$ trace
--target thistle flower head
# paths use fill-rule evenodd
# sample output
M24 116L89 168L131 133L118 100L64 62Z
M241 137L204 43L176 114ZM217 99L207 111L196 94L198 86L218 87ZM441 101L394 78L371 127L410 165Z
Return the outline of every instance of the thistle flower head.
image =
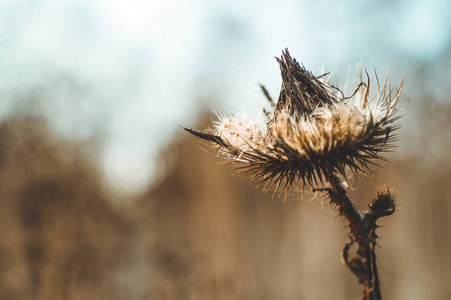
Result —
M264 184L264 191L275 186L275 190L287 191L300 182L303 189L322 187L325 181L330 181L332 174L340 174L346 179L348 169L354 174L368 170L380 160L384 160L383 153L391 149L396 138L394 131L400 127L396 122L399 118L396 114L402 88L402 82L396 90L388 87L388 79L382 86L378 85L378 95L371 100L369 94L370 84L368 75L367 83L360 81L354 93L347 98L340 89L324 79L325 75L315 76L301 65L285 49L279 61L282 77L282 85L277 104L273 101L266 89L262 86L263 91L271 105L271 111L264 110L260 116L252 117L242 113L234 116L224 116L214 123L214 132L206 132L185 128L189 132L214 144L218 155L229 162L238 164L238 174L249 175L251 180L257 180L259 185Z

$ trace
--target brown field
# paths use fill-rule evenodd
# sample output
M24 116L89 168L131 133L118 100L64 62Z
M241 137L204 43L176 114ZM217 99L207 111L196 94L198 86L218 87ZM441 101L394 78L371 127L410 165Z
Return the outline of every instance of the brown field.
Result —
M297 193L284 200L254 189L252 184L233 175L230 167L217 165L218 159L199 149L197 139L182 132L161 154L160 177L130 205L114 206L108 198L117 196L106 190L89 146L76 144L55 136L42 118L14 114L0 123L0 192L1 198L0 299L359 299L360 289L354 277L340 262L340 252L348 237L345 225L319 195ZM448 155L450 146L451 105L430 98L414 105L406 101L404 127L400 134L400 148L390 156L391 163L377 170L377 176L370 175L352 183L351 196L363 210L374 196L376 187L388 184L397 194L399 208L393 216L382 220L379 231L381 247L377 251L384 299L450 299L451 260L448 255L451 250L451 161Z
M160 155L158 176L149 184L147 189L131 199L125 199L108 188L96 160L102 153L95 144L71 142L56 134L43 116L19 111L0 120L0 299L237 299L360 299L361 289L353 276L340 261L340 253L348 239L346 225L319 194L297 192L283 199L255 189L252 183L232 174L231 166L217 165L220 160L197 147L203 143L180 129L178 134ZM376 251L384 299L451 299L451 155L451 107L449 77L428 74L418 66L418 72L407 78L402 106L404 116L397 150L389 155L390 162L375 170L377 175L371 174L352 181L350 196L363 211L374 197L376 188L387 184L397 196L398 208L394 215L381 220L379 247ZM195 128L205 128L213 116L193 116L193 124L199 120ZM438 78L444 81L431 89L431 83ZM445 56L442 66L450 65ZM445 74L444 68L435 74Z

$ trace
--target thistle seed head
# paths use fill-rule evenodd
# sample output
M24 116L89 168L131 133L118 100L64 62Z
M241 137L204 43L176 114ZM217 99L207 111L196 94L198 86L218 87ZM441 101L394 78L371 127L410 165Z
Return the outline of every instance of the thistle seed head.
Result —
M289 191L298 183L302 184L302 189L322 187L324 182L330 181L332 174L340 174L346 179L348 169L354 174L368 170L380 160L384 160L383 153L391 149L396 138L394 133L400 126L396 121L400 118L396 114L402 90L402 81L397 89L388 87L388 77L382 86L378 85L378 94L374 99L370 99L369 92L370 85L368 73L366 84L360 78L357 88L352 95L346 97L342 91L323 78L326 74L315 76L300 65L285 49L279 61L282 77L282 87L276 104L263 86L262 89L271 106L270 112L266 110L255 116L250 116L243 113L230 116L222 116L214 125L214 132L206 132L185 128L189 132L214 144L217 154L229 163L237 163L238 174L250 176L250 180L255 180L267 190L275 186L275 190Z

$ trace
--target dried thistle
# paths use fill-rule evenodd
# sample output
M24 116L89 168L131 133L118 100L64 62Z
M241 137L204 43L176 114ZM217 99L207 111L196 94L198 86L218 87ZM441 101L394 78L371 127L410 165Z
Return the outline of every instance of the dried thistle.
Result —
M273 101L266 89L262 86L263 91L270 103L272 111L264 111L260 116L251 117L243 113L236 115L222 117L214 125L214 132L203 132L184 128L191 133L215 144L218 155L230 162L239 164L238 173L242 175L250 175L250 179L258 181L258 185L264 184L264 191L275 186L275 190L281 188L285 192L294 187L298 182L302 182L302 188L322 188L324 180L329 182L331 174L337 173L346 178L348 169L353 173L369 170L379 160L384 160L383 153L390 150L396 137L393 132L399 128L397 112L402 86L402 82L393 98L386 79L382 87L378 86L378 96L374 99L369 98L369 77L367 84L361 81L352 96L346 97L342 91L324 79L326 74L316 77L293 59L287 49L279 61L282 77L282 86L277 104Z
M367 171L380 160L385 160L383 154L391 149L396 138L395 132L400 126L396 121L401 117L396 115L402 89L402 81L397 89L388 87L388 77L381 88L377 79L378 93L374 99L370 99L370 81L367 73L367 84L361 79L353 93L347 97L340 89L324 79L327 74L316 76L297 63L286 49L278 60L282 75L282 87L276 104L265 88L261 87L271 106L270 111L264 109L260 116L252 117L242 113L237 115L222 117L214 124L214 132L206 132L185 128L188 132L213 143L218 155L230 163L236 163L239 174L248 175L266 190L275 186L275 190L287 191L292 190L297 183L302 183L302 189L326 192L330 203L336 207L340 215L349 222L350 240L344 247L342 256L345 264L358 279L363 286L363 299L381 299L375 253L377 220L395 212L395 201L388 188L379 190L377 197L369 206L370 210L363 213L358 210L352 201L348 198L344 183L347 177L347 170L354 174ZM354 254L349 253L355 242L358 248Z

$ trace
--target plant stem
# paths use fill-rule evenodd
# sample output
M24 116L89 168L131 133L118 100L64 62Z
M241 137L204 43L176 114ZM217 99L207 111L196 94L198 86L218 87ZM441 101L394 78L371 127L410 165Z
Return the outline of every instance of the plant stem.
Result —
M332 174L328 180L332 188L324 189L327 192L331 202L337 207L339 214L349 222L350 234L350 242L345 245L343 252L343 260L345 264L357 278L363 286L363 300L381 300L378 271L376 263L375 246L375 239L376 219L371 212L362 214L348 197L342 181L336 174ZM349 251L356 242L357 248L351 259Z

